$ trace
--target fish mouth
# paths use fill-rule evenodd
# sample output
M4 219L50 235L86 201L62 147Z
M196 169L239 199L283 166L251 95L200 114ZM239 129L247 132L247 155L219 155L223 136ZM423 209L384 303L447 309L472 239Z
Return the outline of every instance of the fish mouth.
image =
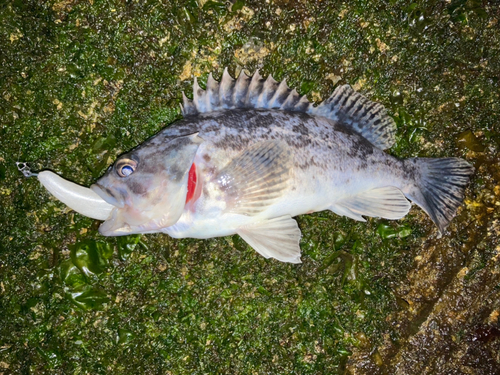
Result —
M119 199L115 196L111 190L97 183L90 185L90 189L94 192L105 201L110 204L118 208L123 208L124 204L123 200Z

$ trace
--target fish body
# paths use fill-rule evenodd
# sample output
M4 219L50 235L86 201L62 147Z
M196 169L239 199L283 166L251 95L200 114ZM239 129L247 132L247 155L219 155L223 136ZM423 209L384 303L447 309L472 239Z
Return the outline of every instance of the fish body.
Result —
M203 141L200 145L193 161L197 176L197 187L200 191L195 200L189 202L179 220L173 225L160 230L174 237L208 238L235 234L238 228L256 222L286 215L293 216L335 208L336 203L359 192L389 185L401 188L406 186L408 179L403 167L403 162L383 152L355 133L324 117L317 117L302 113L270 110L236 109L210 113L182 120L158 134L148 147L157 147L156 142L174 141L178 137L196 133ZM234 201L227 197L221 185L220 174L230 161L237 159L242 152L267 142L275 143L290 151L289 174L287 182L275 199L258 212L247 213L236 209ZM267 198L260 195L257 200Z
M411 207L409 199L424 209L442 232L456 213L473 168L464 160L456 158L425 159L419 158L400 160L383 152L394 143L395 124L382 105L372 102L346 85L338 87L329 99L316 107L282 83L269 77L265 80L256 72L252 78L242 74L234 81L226 70L220 83L209 77L206 90L202 90L195 81L192 101L184 97L183 110L185 118L166 128L133 150L121 156L90 189L114 208L99 230L105 236L161 232L176 238L207 238L238 234L263 256L294 263L300 262L300 230L292 216L326 210L364 222L364 216L398 219L406 215Z

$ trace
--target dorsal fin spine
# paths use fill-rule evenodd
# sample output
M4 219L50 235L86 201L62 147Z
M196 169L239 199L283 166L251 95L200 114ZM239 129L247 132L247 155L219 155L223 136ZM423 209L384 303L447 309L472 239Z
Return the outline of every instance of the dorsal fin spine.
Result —
M286 79L282 79L284 80L279 84L277 89L271 99L270 102L269 108L279 108L282 104L278 104L281 96L282 98L285 92L287 97L290 91L291 91L288 87L286 81Z
M215 80L213 78L212 73L210 73L207 82L206 97L207 95L207 103L209 103L211 108L217 108L220 106L219 91L219 83Z
M222 105L222 108L227 109L232 108L232 92L235 85L235 81L228 72L228 70L226 66L219 86L219 93L220 101Z
M181 106L181 110L184 116L185 115L194 115L198 113L198 112L192 100L189 100L186 96L184 92L182 92L183 99L183 103Z
M270 74L267 79L265 81L263 86L262 91L257 102L257 106L264 108L271 108L271 100L276 91L278 86L278 82L274 80L272 76Z
M250 79L246 74L242 71L238 77L235 84L233 92L233 108L245 108L246 95L248 91L248 86Z
M256 70L250 81L245 100L245 106L251 108L257 108L257 103L262 87L262 80L258 70Z
M205 112L207 110L203 102L204 96L204 92L200 87L198 83L197 77L194 77L193 88L193 103L197 110Z

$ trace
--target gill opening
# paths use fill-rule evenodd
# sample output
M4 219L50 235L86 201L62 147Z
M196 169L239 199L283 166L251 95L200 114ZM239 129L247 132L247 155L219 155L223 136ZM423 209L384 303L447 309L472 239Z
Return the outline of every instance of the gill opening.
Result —
M188 180L187 191L186 200L186 204L192 200L194 196L196 189L197 182L196 165L193 163L189 171Z

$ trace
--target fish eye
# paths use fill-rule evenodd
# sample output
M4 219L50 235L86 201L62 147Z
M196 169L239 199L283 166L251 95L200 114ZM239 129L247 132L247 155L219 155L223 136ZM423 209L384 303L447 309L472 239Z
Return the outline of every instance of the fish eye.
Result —
M123 159L118 162L116 166L116 170L117 172L120 177L127 177L131 175L135 170L137 166L137 164L134 160L128 159Z

